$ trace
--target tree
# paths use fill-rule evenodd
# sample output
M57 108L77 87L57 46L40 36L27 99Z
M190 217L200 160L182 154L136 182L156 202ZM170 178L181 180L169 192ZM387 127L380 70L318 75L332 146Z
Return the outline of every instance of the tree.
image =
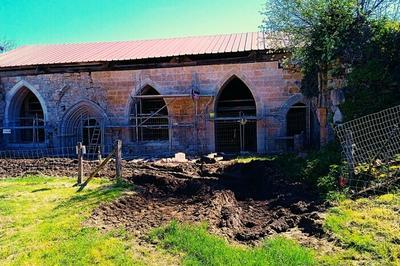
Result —
M367 54L366 52L376 33L376 21L393 21L399 19L400 0L267 0L263 11L264 19L262 28L266 35L275 38L280 36L284 38L293 55L288 60L291 65L296 65L301 69L303 76L301 91L304 95L315 99L315 105L321 125L321 143L326 143L328 136L328 126L326 122L328 118L331 105L330 90L339 84L344 87L347 82L333 82L331 80L346 81L355 66L359 66L361 62L365 62Z
M347 87L345 88L346 100L341 106L346 119L353 119L363 115L379 111L386 108L400 104L400 23L381 20L372 24L372 37L362 50L363 58L352 66L352 71L347 76Z
M333 67L342 64L352 64L360 60L362 47L372 38L371 20L387 17L394 19L399 17L400 0L267 0L263 13L264 19L262 27L267 35L284 35L288 45L293 53L292 61L300 65L304 75L303 85L303 93L307 96L319 96L326 88L326 77L330 69L334 71Z
M2 53L15 48L15 43L13 41L9 40L5 39L7 38L4 38L0 39L0 53Z

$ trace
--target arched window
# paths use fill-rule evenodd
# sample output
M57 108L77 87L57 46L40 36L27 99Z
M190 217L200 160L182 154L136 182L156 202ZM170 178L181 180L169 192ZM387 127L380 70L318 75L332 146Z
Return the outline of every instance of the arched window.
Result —
M257 131L256 104L253 95L247 86L237 77L233 77L224 85L216 103L215 139L216 150L220 152L235 152L250 151L255 152L257 149Z
M130 117L130 123L132 127L131 137L132 135L132 141L158 141L169 140L169 129L168 110L165 101L155 89L150 86L145 86L138 97L136 97L131 106Z
M43 109L40 102L33 92L26 87L22 87L14 96L10 103L9 116L9 125L11 129L11 136L10 143L17 143L26 144L33 143L45 143L45 125Z
M99 106L92 102L88 101L81 101L69 109L64 116L61 129L63 140L63 146L75 146L77 142L80 142L87 147L87 153L94 153L102 147L104 143L104 135L105 125L107 118L105 114Z

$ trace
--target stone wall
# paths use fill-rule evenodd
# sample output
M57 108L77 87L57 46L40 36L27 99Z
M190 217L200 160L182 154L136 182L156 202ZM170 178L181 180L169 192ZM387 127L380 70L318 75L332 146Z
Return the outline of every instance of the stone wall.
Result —
M251 91L256 101L258 118L257 127L257 149L259 153L271 152L275 150L274 139L279 136L284 136L286 130L285 117L289 107L296 103L305 101L299 91L300 74L279 68L278 62L267 62L163 68L138 70L68 73L35 75L0 78L5 96L0 105L0 115L4 128L8 127L7 109L14 97L18 97L18 88L26 87L35 93L42 104L45 114L47 139L46 146L54 146L61 145L60 135L62 130L62 122L65 118L66 113L77 105L95 106L96 112L104 118L106 124L105 143L110 144L115 138L122 138L125 144L133 144L127 127L129 120L128 116L132 100L131 96L139 93L144 86L149 85L156 89L160 94L190 94L194 88L200 91L201 98L197 103L198 118L195 120L196 104L190 97L174 99L170 98L166 99L172 127L169 141L160 143L141 143L132 148L134 152L139 153L144 150L149 152L165 150L172 152L180 151L202 153L214 151L214 123L208 119L210 112L214 112L215 100L224 84L235 76L242 80ZM196 127L189 127L196 121Z

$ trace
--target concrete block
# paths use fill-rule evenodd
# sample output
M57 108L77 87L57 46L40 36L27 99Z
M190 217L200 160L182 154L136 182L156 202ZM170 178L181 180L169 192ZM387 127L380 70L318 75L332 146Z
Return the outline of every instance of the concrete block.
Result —
M176 153L174 159L175 162L187 162L186 156L185 153L179 152L180 153Z

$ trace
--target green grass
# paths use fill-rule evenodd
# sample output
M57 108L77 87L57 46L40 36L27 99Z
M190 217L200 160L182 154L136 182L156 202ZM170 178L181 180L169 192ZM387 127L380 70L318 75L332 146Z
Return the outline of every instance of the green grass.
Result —
M106 181L93 181L82 193L76 193L76 188L71 187L75 180L64 178L28 177L15 179L0 180L0 265L87 265L91 264L110 265L130 265L137 264L131 254L128 235L122 230L106 233L102 233L97 229L82 226L82 222L88 217L93 209L101 202L113 200L123 192L125 186L113 185Z
M230 245L224 240L208 233L205 226L197 226L182 224L173 221L169 226L152 231L152 238L160 243L162 247L174 253L183 254L183 265L238 265L242 266L247 265L278 265L314 265L313 252L307 249L301 247L293 241L280 237L267 240L264 244L259 247L246 247Z
M365 262L369 265L400 265L400 193L381 195L375 198L364 198L356 200L341 200L338 206L329 210L325 223L325 229L333 234L344 246L344 252L340 252L333 256L325 257L326 262L333 264L347 265L347 262L352 261Z
M278 157L274 156L269 156L257 155L253 155L251 156L239 156L234 160L238 163L249 163L253 161L273 161Z

